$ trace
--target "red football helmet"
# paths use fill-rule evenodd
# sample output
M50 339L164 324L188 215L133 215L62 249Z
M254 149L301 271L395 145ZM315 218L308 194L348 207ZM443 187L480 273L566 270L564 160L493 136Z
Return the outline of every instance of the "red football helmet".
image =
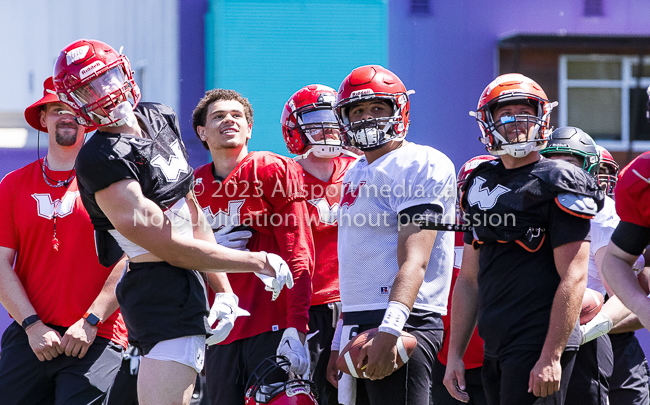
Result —
M265 380L270 374L275 372L284 368L288 369L290 365L290 361L285 357L281 356L273 356L264 360L252 373L246 385L249 387L245 395L245 405L258 405L262 404L275 405L318 405L316 389L314 383L308 380L298 379L290 379L286 382L271 383L267 384Z
M285 104L281 116L282 129L285 142L290 153L300 155L301 158L306 158L310 152L318 157L331 158L341 155L344 151L339 135L339 125L333 110L337 94L335 90L327 86L316 84L304 87L293 94ZM315 139L320 135L322 139ZM312 148L306 150L311 144Z
M609 152L603 147L597 144L597 149L600 156L600 166L598 174L598 180L601 187L609 197L614 197L614 191L618 178L620 167Z
M62 50L55 64L53 76L54 84L60 100L71 106L76 112L78 121L81 125L90 126L122 125L124 121L122 114L116 113L118 105L128 101L133 109L139 101L141 96L139 88L133 78L130 64L126 56L120 54L110 46L100 41L82 39L72 43Z
M482 133L481 142L485 144L487 151L493 155L509 154L515 157L523 157L533 151L542 149L551 132L550 121L550 113L557 103L550 103L541 87L534 81L527 77L517 73L500 75L486 87L479 100L476 112L469 113L476 118ZM498 130L508 124L512 124L518 122L534 125L528 132L528 140L521 142L509 142ZM504 116L498 122L494 122L493 115L496 108L510 104L528 104L536 109L536 116L526 115Z
M371 149L384 144L394 139L401 140L406 136L409 125L409 94L401 80L392 72L378 65L367 65L355 69L344 79L339 89L336 106L336 111L341 127L343 142L347 145L363 150ZM357 102L374 100L379 99L386 101L392 106L393 114L389 117L372 119L355 122L350 122L349 117L350 108Z
M489 161L497 159L494 155L480 155L470 159L462 165L458 172L457 179L457 185L459 190L461 189L465 181L472 171L480 164L486 161Z

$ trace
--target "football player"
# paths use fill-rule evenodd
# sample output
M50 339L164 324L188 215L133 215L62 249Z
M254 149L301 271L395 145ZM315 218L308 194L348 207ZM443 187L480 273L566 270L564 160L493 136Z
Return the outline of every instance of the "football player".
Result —
M461 206L471 218L482 218L473 224L473 233L465 233L462 265L454 290L450 345L444 382L451 395L460 400L466 400L463 354L478 318L479 332L485 343L482 377L488 403L503 404L563 403L580 338L580 332L577 321L587 280L589 220L603 205L603 193L595 179L582 170L568 163L541 158L540 152L550 134L550 115L555 103L550 103L541 87L531 79L520 74L507 74L498 77L487 86L480 98L475 115L482 133L481 140L490 154L498 155L501 159L479 165L465 181Z
M333 109L337 94L334 89L320 84L304 86L292 95L283 107L281 118L283 136L289 152L297 155L296 160L303 170L306 197L315 248L315 265L312 280L313 289L309 314L309 329L312 336L309 340L311 371L312 378L319 392L318 400L321 405L330 404L338 404L336 387L338 383L336 370L329 375L333 384L328 382L326 376L334 332L340 313L340 302L337 249L337 220L343 175L358 157L345 149L340 138L338 122ZM334 370L333 364L330 370Z
M0 362L0 404L17 404L54 403L54 399L71 405L97 403L104 401L117 373L123 348L127 345L126 328L115 297L114 288L125 265L125 259L115 266L105 267L99 264L95 255L92 225L82 205L74 165L75 159L84 142L85 127L75 123L72 109L60 101L54 92L52 77L44 82L43 97L25 110L25 119L30 126L49 135L47 153L45 157L5 176L0 183L0 301L15 321L3 332Z
M543 156L553 159L562 159L582 168L592 175L598 177L601 187L607 194L603 208L591 221L591 237L587 287L599 292L608 299L596 317L581 327L583 335L581 348L578 353L567 396L569 403L607 403L607 397L612 404L642 404L648 402L648 374L647 361L633 331L643 328L636 316L619 301L602 277L602 260L613 232L620 220L616 213L614 200L608 195L614 191L618 166L607 150L595 144L589 135L580 129L572 127L562 127L552 133L546 148L541 151ZM641 254L634 265L635 272L647 274L644 268L645 260ZM609 344L603 337L615 326L614 332L609 335L613 353L609 353ZM613 360L613 372L610 364ZM596 380L591 376L599 376ZM611 371L611 377L606 377Z
M229 335L218 344L209 346L206 359L206 382L211 404L243 403L246 383L254 369L266 358L275 354L288 357L291 362L291 370L298 375L307 375L309 370L309 357L304 345L306 336L312 287L311 278L314 262L314 245L303 187L302 168L292 159L269 152L248 152L248 142L251 137L253 124L253 110L247 99L233 90L215 89L207 92L193 112L193 127L197 135L212 157L212 162L197 168L195 192L218 242L254 252L264 251L277 254L286 260L295 282L294 288L286 293L274 297L272 302L265 298L264 286L256 282L252 274L230 274L229 278L239 306L252 315L238 319ZM269 382L287 381L287 373L275 373L269 376ZM222 292L215 288L217 303L224 299Z
M454 265L451 286L451 291L448 302L448 314L442 317L445 329L443 343L433 370L432 399L432 404L439 405L458 405L458 401L450 395L443 383L446 368L449 345L449 336L452 307L453 289L460 270L464 243L463 238L463 232L455 232ZM483 405L487 403L481 377L481 373L483 361L483 341L478 334L478 330L475 328L463 357L463 361L466 368L465 379L466 385L465 390L468 395L468 403L472 405ZM460 202L461 191L466 179L475 168L484 162L491 161L498 157L491 155L479 155L465 162L459 170L457 178L458 196ZM462 211L457 202L457 224L464 224L470 221L465 221Z
M339 273L342 308L341 348L357 333L378 327L378 334L361 349L357 367L367 362L364 374L367 379L357 379L343 373L338 386L340 403L401 404L428 404L433 362L442 342L443 328L441 316L446 314L453 263L453 233L420 229L417 224L424 218L446 218L451 222L455 216L456 177L453 164L446 155L428 146L418 145L405 140L409 127L409 93L397 75L377 64L355 68L343 81L338 92L336 108L344 142L363 151L364 155L344 174L338 228ZM397 340L405 330L417 337L418 345L407 363L396 371Z
M116 286L116 295L126 323L130 341L143 352L138 379L138 399L142 404L189 404L196 377L203 367L206 336L212 333L207 321L208 310L204 281L197 271L255 272L277 294L285 283L291 288L291 275L280 257L269 254L238 251L217 246L191 193L194 178L180 134L177 117L170 107L157 103L139 103L140 91L134 80L128 58L101 41L81 39L70 44L61 51L54 68L54 84L60 99L72 108L78 122L85 126L99 126L97 132L82 148L76 160L76 168L81 196L96 232L96 244L100 262L110 263L124 251L130 259L129 268ZM217 276L224 290L231 290L225 273Z

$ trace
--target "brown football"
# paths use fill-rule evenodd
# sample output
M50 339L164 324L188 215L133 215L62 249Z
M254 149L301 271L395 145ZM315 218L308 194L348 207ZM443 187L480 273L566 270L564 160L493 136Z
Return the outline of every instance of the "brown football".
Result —
M360 350L364 345L375 337L378 332L377 327L360 333L351 339L345 347L339 352L339 356L336 363L338 370L357 378L366 378L362 369L356 367L358 360ZM402 331L402 335L398 338L397 345L398 349L397 364L396 370L403 366L406 361L410 358L417 345L417 339L410 333Z
M603 300L603 295L599 292L590 288L586 288L585 292L583 297L581 310L580 315L580 323L581 325L585 324L595 317L600 311L602 307L604 299Z

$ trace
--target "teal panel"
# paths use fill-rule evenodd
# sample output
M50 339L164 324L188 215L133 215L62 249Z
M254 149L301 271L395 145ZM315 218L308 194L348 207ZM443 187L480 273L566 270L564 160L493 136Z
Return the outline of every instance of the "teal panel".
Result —
M337 89L344 77L354 68L366 64L388 65L388 0L284 0L211 0L206 19L206 89L221 87L234 89L249 99L254 109L254 123L250 150L267 150L288 155L282 136L279 121L283 105L294 92L307 84L320 83Z

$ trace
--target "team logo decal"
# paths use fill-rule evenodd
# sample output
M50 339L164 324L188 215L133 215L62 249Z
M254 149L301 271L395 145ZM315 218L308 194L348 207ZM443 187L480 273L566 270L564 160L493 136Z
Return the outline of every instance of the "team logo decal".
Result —
M350 207L354 204L359 194L360 189L367 183L364 181L359 183L358 187L356 189L352 189L349 183L343 184L342 190L341 207L347 206Z
M319 216L320 222L329 225L335 225L337 222L339 207L338 203L334 203L331 207L326 199L320 198L316 199L308 200L309 203L316 207Z
M510 189L502 185L497 185L491 192L487 187L483 187L483 184L487 181L483 178L477 175L469 190L467 199L470 206L478 205L481 210L487 210L493 208L496 204L498 198L502 195L510 191Z
M228 208L226 212L219 210L214 214L209 206L202 209L213 231L221 231L225 228L229 228L231 229L241 224L240 211L245 202L245 198L240 200L233 200L228 202Z
M67 65L70 65L74 63L79 60L83 59L87 55L89 48L88 44L84 46L81 46L71 50L66 54L66 61Z
M181 173L189 173L189 168L187 162L183 154L178 139L169 145L174 153L175 154L171 155L168 160L159 155L150 161L152 165L160 169L168 182L173 182L178 180Z
M32 196L37 202L37 210L38 216L47 219L52 219L55 213L57 217L61 218L73 213L75 202L80 194L78 190L74 192L66 192L62 199L57 199L53 201L50 194L32 194Z

